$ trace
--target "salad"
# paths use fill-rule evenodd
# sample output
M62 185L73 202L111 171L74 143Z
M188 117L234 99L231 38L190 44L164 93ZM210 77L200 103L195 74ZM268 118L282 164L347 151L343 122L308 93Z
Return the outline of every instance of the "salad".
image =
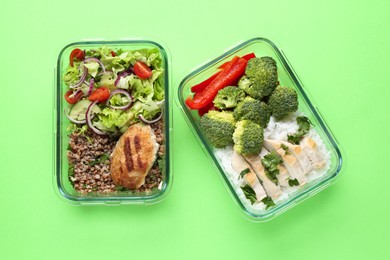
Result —
M68 172L70 182L76 191L83 193L108 193L125 191L148 192L160 187L164 176L165 141L164 134L164 70L160 53L157 48L147 48L134 50L116 49L104 46L100 48L83 50L76 48L70 53L68 66L64 72L62 78L67 87L63 98L67 106L64 111L65 115L69 120ZM147 152L143 147L151 147Z
M293 88L279 83L277 62L270 56L257 57L255 53L250 53L241 57L237 56L221 65L211 77L191 87L191 94L187 97L185 102L188 108L197 111L199 116L198 126L204 138L211 147L215 157L234 190L244 206L252 210L261 212L277 205L292 196L307 188L309 184L324 175L330 167L330 153L308 117L299 108L298 92Z

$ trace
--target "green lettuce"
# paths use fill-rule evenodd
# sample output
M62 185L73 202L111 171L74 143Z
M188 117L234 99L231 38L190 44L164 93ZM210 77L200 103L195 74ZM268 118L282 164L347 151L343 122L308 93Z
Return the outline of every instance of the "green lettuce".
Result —
M112 132L116 131L116 127L120 128L126 124L130 119L131 117L129 113L125 113L125 112L121 110L117 110L109 108L105 108L98 114L99 121L95 122L94 123L95 126L102 128L103 126L102 130L110 131Z
M70 86L73 85L78 82L81 76L82 72L80 72L78 68L79 68L80 62L74 62L74 66L73 67L69 65L66 70L63 76L64 81L66 85Z
M99 63L93 61L93 62L84 63L83 65L88 69L88 73L93 77L97 77L96 76L98 72L99 67L100 67Z
M109 103L113 106L123 106L129 104L130 100L127 96L119 94L114 94L109 101Z

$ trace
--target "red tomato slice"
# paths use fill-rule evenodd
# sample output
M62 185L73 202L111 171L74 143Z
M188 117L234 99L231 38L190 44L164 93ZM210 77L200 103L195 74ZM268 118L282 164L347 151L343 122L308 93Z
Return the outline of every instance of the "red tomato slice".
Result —
M70 64L73 68L73 62L74 58L76 58L81 61L82 60L84 59L85 55L84 51L83 51L80 49L77 48L73 50L72 51L70 55Z
M104 87L99 87L101 88L98 88L94 91L93 91L89 97L89 100L92 101L104 102L105 101L109 98L110 94L110 92L108 88Z
M73 95L74 92L71 90L70 90L66 92L64 96L66 100L69 104L74 104L78 102L83 95L83 92L81 91L77 92L76 95Z
M116 56L116 53L113 51L111 51L111 56L114 57Z
M152 74L152 72L150 68L144 63L140 61L137 61L134 65L134 71L137 76L142 79L146 79L150 77Z

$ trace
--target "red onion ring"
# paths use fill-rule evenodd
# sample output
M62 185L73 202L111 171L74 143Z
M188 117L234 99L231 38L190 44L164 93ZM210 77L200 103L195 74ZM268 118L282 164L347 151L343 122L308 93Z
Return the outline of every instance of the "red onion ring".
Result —
M99 63L99 64L101 67L104 73L106 72L105 66L103 64L99 59L95 58L87 58L83 60L83 63L86 63L92 61Z
M73 85L69 87L74 89L79 87L84 81L87 75L88 71L88 69L87 68L83 66L84 70L83 69L83 73L79 81L74 85Z
M67 114L65 109L64 108L64 112L67 118L72 122L76 124L85 124L86 122L86 120L76 120L71 117L70 117L68 113Z
M93 126L91 119L92 119L91 116L92 107L98 103L98 101L95 101L89 105L86 112L86 121L89 128L97 134L102 135L106 135L106 133L100 130Z
M147 124L151 124L156 122L160 120L161 119L163 114L163 110L161 108L161 112L159 116L155 119L149 120L145 119L142 115L139 115L138 118L143 122Z
M91 95L93 87L94 87L94 78L92 78L90 79L89 88L87 94L87 96Z
M106 105L110 107L110 108L122 110L127 110L131 105L133 101L133 99L129 93L125 90L121 89L116 89L111 92L109 97L106 103ZM117 94L122 94L129 98L129 103L123 106L114 106L109 104L110 99Z
M124 72L121 72L117 74L117 78L114 83L114 86L118 86L117 85L122 77L123 77L123 78L128 76L130 73L126 71L122 71Z

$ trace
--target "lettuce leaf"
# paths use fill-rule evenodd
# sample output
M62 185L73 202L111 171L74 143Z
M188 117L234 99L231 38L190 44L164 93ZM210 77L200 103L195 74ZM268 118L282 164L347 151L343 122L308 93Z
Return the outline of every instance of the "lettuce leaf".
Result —
M73 85L78 82L81 76L82 72L79 71L80 62L76 62L75 60L73 67L69 65L66 70L63 76L64 81L66 85L70 86Z
M125 113L121 110L117 110L109 108L105 108L98 114L99 121L98 121L104 128L103 130L111 131L115 131L117 127L121 127L125 125L130 118L130 115L127 113ZM98 126L98 125L97 121L97 124L93 124Z
M93 77L97 77L96 76L98 72L99 67L100 67L99 63L93 61L93 62L84 63L83 66L87 68L88 69L88 73Z

